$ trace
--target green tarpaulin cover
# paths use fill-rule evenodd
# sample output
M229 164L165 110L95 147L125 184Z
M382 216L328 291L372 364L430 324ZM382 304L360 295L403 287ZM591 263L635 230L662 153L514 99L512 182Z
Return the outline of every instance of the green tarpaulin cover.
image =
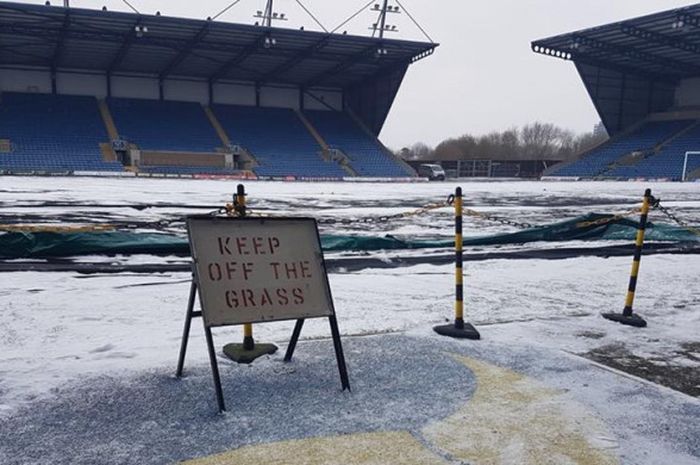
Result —
M145 254L166 255L189 255L189 246L186 238L171 234L118 231L97 231L93 232L12 232L0 233L0 258L44 258L89 255ZM477 237L465 237L464 246L517 244L546 241L595 240L634 240L638 222L627 219L616 219L604 224L580 225L585 223L613 216L593 213L557 223L537 227L516 232ZM325 251L366 251L453 247L453 239L416 240L391 236L322 235L322 246ZM700 237L685 229L671 225L647 223L646 240L674 242L700 241Z

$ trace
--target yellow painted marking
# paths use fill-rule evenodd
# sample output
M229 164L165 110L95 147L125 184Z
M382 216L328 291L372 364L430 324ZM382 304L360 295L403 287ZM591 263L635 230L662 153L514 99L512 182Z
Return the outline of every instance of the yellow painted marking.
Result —
M471 369L477 378L477 389L470 402L453 415L424 429L424 437L433 444L457 458L475 465L499 464L538 465L552 464L611 465L620 463L613 451L617 444L602 422L590 414L581 406L566 398L564 393L544 386L515 372L469 358L458 356L454 357Z
M248 446L210 457L183 462L187 465L319 465L416 465L426 464L443 465L447 463L423 447L423 445L407 432L381 432L377 433L367 433L289 441L260 445Z
M628 291L625 303L625 306L630 307L632 307L634 300L635 293L631 291Z
M455 246L456 250L462 250L463 248L463 235L461 234L457 234L455 240Z
M631 272L631 276L638 276L640 267L640 261L634 260L633 259L633 263Z
M421 437L437 451L442 451L471 465L570 465L618 465L619 461L614 451L617 447L617 442L602 422L560 391L552 389L512 371L462 356L454 356L476 375L477 389L471 400L454 414L423 429ZM184 462L185 465L413 465L447 465L446 460L428 449L407 431L360 433L330 437L321 437L246 446L216 455Z

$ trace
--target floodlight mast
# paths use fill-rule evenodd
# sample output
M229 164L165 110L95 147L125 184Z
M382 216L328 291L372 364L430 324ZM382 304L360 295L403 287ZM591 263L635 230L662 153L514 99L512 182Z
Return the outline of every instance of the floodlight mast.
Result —
M382 11L380 14L380 38L383 38L386 21L386 16L388 4L388 0L384 0L383 3Z
M265 10L265 16L264 23L265 21L265 26L270 27L272 26L273 3L273 0L267 0L267 2Z
M376 22L370 28L373 32L373 37L379 30L379 38L383 40L385 32L397 32L396 26L390 26L386 24L386 18L388 13L399 13L399 7L396 7L389 5L389 0L383 0L382 6L380 8L379 4L375 4L373 10L378 12L379 16Z
M286 13L279 13L273 11L273 0L267 0L265 8L263 11L258 10L254 17L261 20L261 25L269 28L273 26L273 21L287 21ZM257 21L255 25L258 25Z

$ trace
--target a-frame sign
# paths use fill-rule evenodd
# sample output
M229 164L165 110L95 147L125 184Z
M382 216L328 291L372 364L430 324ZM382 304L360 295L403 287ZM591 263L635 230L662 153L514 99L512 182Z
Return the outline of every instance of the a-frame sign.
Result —
M201 215L187 217L187 226L193 263L193 275L176 376L182 376L192 317L202 317L219 410L224 412L225 406L212 333L213 327L287 320L297 320L285 356L285 362L291 359L306 318L328 317L343 390L350 389L345 361L316 221L312 218L268 218ZM201 311L194 310L197 293L200 301Z

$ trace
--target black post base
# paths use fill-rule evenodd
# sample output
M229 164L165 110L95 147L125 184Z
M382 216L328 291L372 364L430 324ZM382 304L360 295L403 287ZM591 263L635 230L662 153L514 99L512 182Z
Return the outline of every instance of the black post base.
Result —
M633 313L627 316L622 313L603 313L602 316L607 319L613 321L626 325L630 326L639 327L646 327L647 323L644 319L637 314Z
M455 338L476 340L480 340L480 333L469 323L464 323L463 327L461 328L454 324L450 324L446 325L436 326L433 328L435 332L441 335Z
M224 354L237 363L246 364L250 364L256 359L264 355L274 354L278 348L273 344L265 344L255 343L253 350L247 350L244 344L236 343L225 344L223 350Z

